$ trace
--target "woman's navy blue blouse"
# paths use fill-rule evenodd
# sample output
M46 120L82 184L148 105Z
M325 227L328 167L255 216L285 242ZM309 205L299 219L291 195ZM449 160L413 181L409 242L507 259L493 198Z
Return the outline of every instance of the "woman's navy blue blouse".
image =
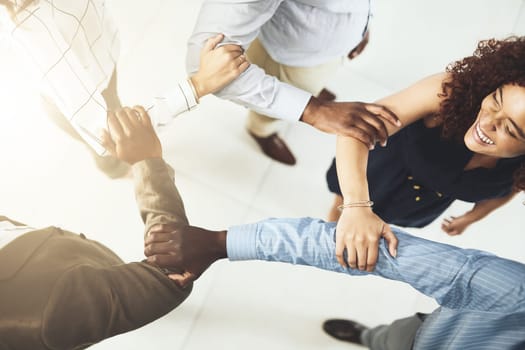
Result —
M513 173L525 160L524 156L507 159L500 159L494 168L477 168L465 171L465 167L473 155L463 142L443 139L441 135L441 127L427 128L422 119L408 126L389 138L388 147L378 147L370 152L367 171L370 197L374 202L373 211L386 222L407 227L422 227L432 222L456 199L473 202L505 196L511 192L513 183ZM341 194L334 160L327 173L327 180L329 188L333 193Z

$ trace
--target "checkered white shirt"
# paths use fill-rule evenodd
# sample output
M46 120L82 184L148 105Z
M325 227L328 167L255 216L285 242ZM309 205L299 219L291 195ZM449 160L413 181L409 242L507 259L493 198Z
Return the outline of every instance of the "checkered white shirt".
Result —
M100 132L106 125L107 108L101 93L106 88L116 66L120 49L119 33L112 20L104 0L31 0L27 1L3 0L12 4L18 12L12 21L5 10L1 5L0 28L7 31L14 44L28 55L39 71L45 95L49 96L83 139L100 155L106 151L100 144ZM187 80L178 83L175 88L159 96L153 97L151 103L146 106L154 124L158 128L169 123L178 114L188 111L197 105L197 101Z
M23 1L9 0L17 11L13 20L8 19L7 10L3 15L2 27L8 32L15 45L24 51L34 63L40 73L44 94L50 97L59 109L85 141L101 154L104 150L97 139L100 129L106 126L106 104L100 92L105 89L114 70L119 56L119 34L108 13L104 0L35 0L24 6Z

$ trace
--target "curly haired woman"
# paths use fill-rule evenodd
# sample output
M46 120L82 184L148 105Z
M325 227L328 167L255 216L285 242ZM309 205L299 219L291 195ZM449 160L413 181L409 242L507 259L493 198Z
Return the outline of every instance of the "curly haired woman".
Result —
M336 221L341 210L336 233L336 256L341 265L370 271L374 269L381 236L387 241L390 254L396 257L397 240L386 222L402 226L421 227L433 221L457 199L475 203L474 207L462 216L445 220L442 226L447 233L453 235L459 234L470 224L482 218L508 201L525 188L525 37L513 37L503 40L488 40L480 42L474 54L448 66L446 72L428 77L405 89L377 102L391 109L403 123L402 128L386 125L389 133L388 146L370 150L357 140L338 136L336 157L327 174L329 189L337 194L329 219ZM324 322L323 329L335 338L361 344L359 336L364 328L354 321L334 319ZM420 324L421 314L394 324L373 329L378 341L384 341L389 334L407 335L418 328L410 325Z
M371 150L356 140L345 137L337 137L337 159L326 174L330 191L337 194L329 219L333 221L338 219L338 207L341 211L337 229L337 253L340 264L372 270L376 262L379 241L382 236L389 242L391 254L396 255L396 239L385 222L407 227L421 227L430 223L446 210L455 199L476 203L472 210L459 217L445 220L442 228L449 234L459 234L470 224L478 220L510 200L516 193L525 190L525 37L513 37L503 40L489 40L480 42L474 54L450 65L445 72L425 78L408 88L378 101L395 113L403 123L403 127L387 126L389 134L388 147ZM348 256L345 260L342 253L346 247Z

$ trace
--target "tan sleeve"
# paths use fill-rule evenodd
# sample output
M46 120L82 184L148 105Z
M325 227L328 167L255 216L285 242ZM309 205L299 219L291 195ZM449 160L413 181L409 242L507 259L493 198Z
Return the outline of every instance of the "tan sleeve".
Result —
M105 267L95 267L87 265L80 265L64 273L54 287L42 317L42 330L40 335L47 349L83 349L104 339L136 329L156 320L174 309L185 300L192 290L192 286L180 288L163 274L160 270L145 263L131 263Z
M162 158L151 158L136 163L132 166L134 181L135 194L141 217L145 224L145 235L154 224L170 224L187 225L188 221L185 212L183 202L177 189L174 182L174 171Z

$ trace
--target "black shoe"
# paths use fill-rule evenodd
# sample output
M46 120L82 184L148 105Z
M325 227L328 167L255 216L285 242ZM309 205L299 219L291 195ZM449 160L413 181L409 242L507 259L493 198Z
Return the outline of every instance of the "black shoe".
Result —
M260 137L256 135L251 132L248 133L253 137L260 147L263 152L264 153L271 158L279 162L289 165L293 165L296 163L296 159L283 140L275 132L269 136L265 137Z
M366 326L350 320L340 319L329 319L323 323L323 329L326 333L335 338L339 340L357 344L363 345L361 339L361 335L363 331L368 329Z

